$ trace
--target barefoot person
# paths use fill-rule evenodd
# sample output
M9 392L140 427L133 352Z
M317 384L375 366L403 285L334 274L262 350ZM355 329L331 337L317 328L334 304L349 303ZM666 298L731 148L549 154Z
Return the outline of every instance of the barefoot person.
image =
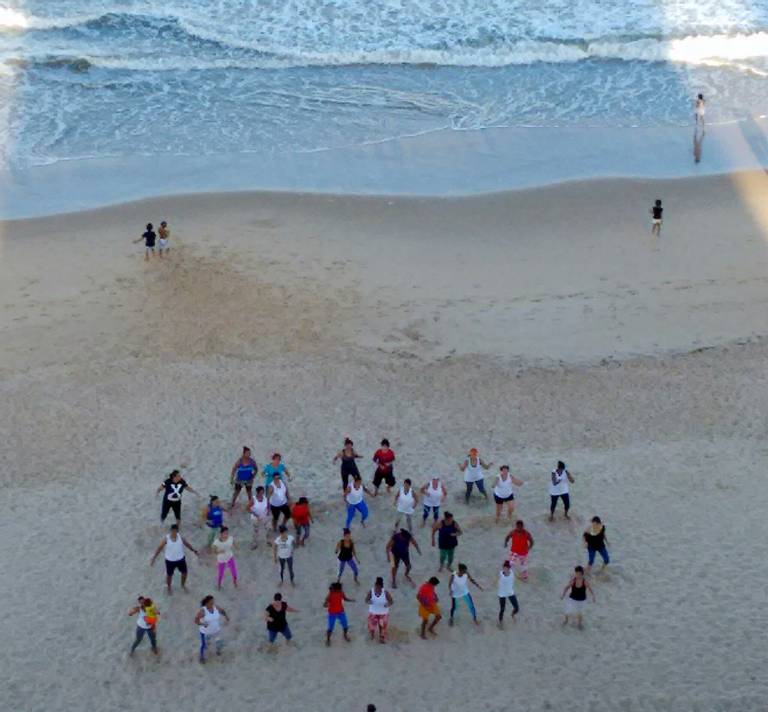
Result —
M361 525L364 527L369 514L368 506L364 498L365 493L371 494L370 490L363 484L362 479L359 474L354 477L352 482L347 488L345 493L346 511L346 519L345 528L349 529L357 511L361 517Z
M505 561L499 574L498 585L499 610L498 619L499 628L503 628L503 621L507 600L512 606L512 612L511 616L514 622L514 617L518 614L519 610L518 600L515 594L514 585L515 578L510 561Z
M293 506L291 510L291 516L296 532L296 540L297 546L303 546L310 535L310 531L312 518L308 499L303 496Z
M475 606L471 595L469 591L469 583L471 583L481 591L485 589L469 574L467 566L460 562L456 572L452 573L449 582L449 587L452 601L451 605L449 623L450 627L454 625L454 618L458 601L464 601L468 608L475 624L479 625L477 618Z
M440 609L438 604L439 600L436 592L436 588L440 583L439 579L435 577L431 577L428 581L421 585L416 596L419 606L418 610L421 621L420 637L426 640L426 632L436 636L435 628L442 617ZM430 623L430 617L432 617L432 622Z
M159 655L157 645L155 628L153 624L147 621L147 610L154 608L151 599L140 596L137 599L137 605L131 608L128 612L129 616L137 616L136 624L135 639L128 655L133 656L136 649L141 643L145 635L149 638L152 654ZM156 608L154 609L155 619L159 613Z
M155 249L156 235L152 223L148 223L144 232L140 237L133 241L134 244L142 241L143 239L145 246L145 260L148 261L150 257L150 253L154 255L155 253Z
M389 618L389 610L393 603L392 595L384 589L384 581L382 577L377 577L373 587L366 596L365 601L368 605L368 610L367 625L370 638L373 641L377 634L381 644L386 643Z
M259 484L256 488L254 497L249 502L248 510L252 525L252 539L251 548L254 549L258 548L258 541L263 530L267 545L271 544L270 534L271 512L270 514L269 503L265 493L265 488Z
M404 577L413 585L414 585L410 575L411 568L410 553L410 546L414 547L421 556L421 552L417 542L409 531L404 528L394 532L386 547L387 559L392 565L391 572L392 588L396 590L397 586L396 576L400 563L404 563Z
M418 502L418 498L412 487L411 479L405 479L394 500L394 504L397 512L397 517L395 523L395 529L399 529L401 518L405 516L406 526L408 531L412 531L412 517Z
M201 606L194 618L194 622L198 627L200 638L199 661L203 665L206 661L206 652L210 645L214 644L216 655L220 655L224 644L221 638L222 618L229 624L230 619L224 609L215 605L215 598L211 595L207 595L201 601Z
M437 545L439 550L439 571L442 571L445 565L450 571L452 566L454 557L455 549L458 544L458 537L464 533L456 521L455 521L451 512L446 511L443 518L434 523L432 528L431 543L433 547L436 545L435 539L437 534Z
M282 457L280 453L273 453L270 463L264 466L263 471L265 479L265 486L267 490L274 480L276 478L280 478L284 483L293 479L289 471L282 461Z
M169 246L170 232L167 221L162 221L158 229L159 247L159 257L163 257L163 252L169 252L170 248Z
M336 455L333 460L334 465L337 461L341 460L340 472L342 483L342 490L346 492L350 479L360 475L356 462L357 459L361 459L362 456L355 451L353 442L350 438L346 438L342 449Z
M605 528L599 516L592 517L590 526L583 534L584 543L588 553L588 563L587 572L591 572L596 556L599 553L603 562L601 570L605 569L610 562L610 558L607 550L608 542Z
M420 491L423 496L422 505L423 505L422 520L421 527L425 526L427 520L431 512L434 522L438 521L440 508L447 495L447 491L439 477L434 477L422 487Z
M153 566L161 551L164 552L166 575L166 585L168 594L172 595L172 581L174 573L177 569L181 575L181 588L186 591L186 583L188 571L184 551L185 547L199 557L198 551L185 539L179 533L177 523L170 526L170 532L159 545L151 559L149 566Z
M697 126L705 127L705 123L706 103L703 94L699 93L695 101L694 110L695 108L695 122Z
M484 475L483 470L488 470L493 463L486 463L480 459L477 448L471 448L468 454L468 458L459 464L459 470L464 473L464 480L466 489L465 496L465 503L469 503L473 488L475 485L487 501L488 497L484 483Z
M223 525L223 519L224 513L219 498L215 495L211 495L209 503L205 510L205 524L208 530L208 535L206 547L210 550L213 542Z
M494 499L496 506L495 522L498 524L503 509L506 504L507 518L511 519L514 513L515 501L514 487L521 487L525 482L514 476L511 475L509 466L503 464L496 479L493 490Z
M199 497L199 493L190 486L182 477L178 469L174 469L158 488L156 491L156 495L164 492L161 508L161 522L165 522L168 515L171 511L173 512L177 523L181 521L181 507L182 495L185 489Z
M326 646L330 646L332 636L336 623L339 622L343 631L343 637L347 642L351 642L348 632L349 627L348 622L344 608L344 602L353 602L356 600L348 597L343 590L342 584L338 582L330 583L329 592L326 597L323 605L328 611L327 617L328 617L326 636Z
M574 574L569 582L564 589L561 595L561 600L568 596L565 602L563 625L567 625L569 621L569 616L575 615L578 629L583 628L583 610L586 603L587 592L591 595L592 601L596 601L595 595L590 585L584 576L584 569L580 566L576 566L574 570Z
M233 488L233 495L230 509L234 508L238 497L244 486L249 501L252 497L253 481L259 468L251 456L251 450L247 447L243 447L242 455L234 464L231 471L230 481Z
M575 481L570 472L567 470L564 462L558 461L556 469L551 472L549 486L550 502L550 512L549 521L553 521L558 499L562 499L564 507L564 517L569 520L570 499L569 494L569 483L573 484Z
M526 530L522 520L518 520L515 525L515 528L508 533L504 541L504 546L511 544L509 558L509 562L523 582L528 580L528 556L530 551L534 545L534 540L530 533Z
M351 537L351 533L349 529L345 527L342 538L337 543L335 550L337 557L338 565L338 572L337 581L340 582L343 572L348 565L353 573L355 584L359 583L358 575L359 571L358 566L359 562L356 552L354 543Z
M652 217L652 235L660 236L663 220L663 209L661 200L657 199L650 210Z
M379 488L382 482L385 482L388 495L396 482L393 471L393 464L395 460L395 452L391 450L389 440L385 438L381 442L381 446L375 453L372 459L377 466L373 478L374 496L378 495Z
M291 585L295 585L293 562L294 542L295 540L293 536L289 534L285 525L280 525L278 537L274 541L274 547L273 554L275 564L279 561L281 586L284 582L284 576L285 568L288 568Z
M273 602L265 609L265 618L269 642L270 644L274 644L278 635L282 635L286 641L291 641L292 635L290 628L287 622L287 613L298 613L299 611L291 607L284 601L281 593L276 593L273 598Z
M291 512L288 488L284 482L280 477L275 477L267 488L267 494L272 516L273 532L276 532L279 524L286 525L291 516ZM282 515L282 523L279 522Z
M213 550L217 558L217 589L221 590L223 578L226 570L229 569L233 582L234 587L237 588L238 578L237 568L234 553L235 544L234 539L229 533L228 527L224 526L220 529L219 535L213 542Z

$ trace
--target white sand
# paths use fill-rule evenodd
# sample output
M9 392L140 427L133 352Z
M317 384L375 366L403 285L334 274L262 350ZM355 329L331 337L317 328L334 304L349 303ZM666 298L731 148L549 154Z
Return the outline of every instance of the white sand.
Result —
M249 194L169 198L87 213L0 225L0 434L5 505L2 526L6 642L0 654L0 686L7 709L259 709L363 710L372 701L382 710L456 709L755 710L765 709L765 502L766 319L768 246L754 195L741 197L738 180L717 178L694 181L585 183L465 200L401 200ZM354 641L325 648L322 601L334 570L333 546L342 525L337 468L329 462L346 434L369 459L381 436L389 436L398 455L397 474L421 483L434 471L449 479L450 507L466 530L457 556L489 590L474 597L483 623L476 631L462 609L455 629L441 624L437 641L421 642L412 589L397 589L388 646L367 643L363 597L369 582L386 572L384 546L394 513L389 498L372 502L371 527L354 533L363 564L358 602L348 605ZM241 591L227 583L218 599L232 617L224 656L202 669L196 662L195 604L215 583L212 559L192 562L189 594L163 594L162 560L151 570L147 561L162 536L154 490L166 473L183 462L189 482L204 493L227 493L228 472L241 444L249 443L261 464L273 449L282 451L298 482L292 492L312 498L318 521L308 548L296 554L298 588L285 595L301 612L291 621L297 645L266 652L262 611L277 588L270 554L240 549ZM494 463L508 462L525 481L517 507L536 540L529 584L518 583L519 621L497 631L495 585L506 527L493 525L490 506L464 506L456 463L473 444ZM585 631L560 628L560 592L573 565L584 560L579 535L593 513L603 516L612 545L612 570L593 579L599 603L587 607ZM159 662L143 647L128 660L134 623L124 614L139 592L156 598L162 613ZM571 523L547 524L547 472L560 456L576 475ZM174 231L172 259L144 264L130 241L145 220L165 217ZM656 196L664 198L668 217L660 244L647 237L646 210ZM418 583L435 572L437 556L422 531L413 574ZM185 534L200 545L206 533L192 517L198 501L187 493ZM240 513L229 521L239 543L250 536ZM447 576L439 589L447 612Z

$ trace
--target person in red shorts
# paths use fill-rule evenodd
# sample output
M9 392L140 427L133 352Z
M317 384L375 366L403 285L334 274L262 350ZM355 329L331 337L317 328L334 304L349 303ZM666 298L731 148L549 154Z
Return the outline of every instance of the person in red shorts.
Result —
M373 481L373 485L375 489L374 496L378 496L378 491L382 481L386 483L387 489L387 494L391 493L391 488L395 485L396 481L393 472L393 464L395 460L395 453L390 448L389 440L385 438L381 442L381 446L375 453L373 457L373 462L377 464L377 468L374 474Z
M529 552L534 545L534 541L532 535L525 529L523 520L517 520L515 528L508 533L504 541L505 547L511 542L509 561L522 581L527 581L528 577L528 569L527 565Z
M419 604L419 615L422 621L420 634L421 638L426 639L426 632L436 636L435 629L442 617L438 602L438 597L435 588L441 582L435 577L431 577L428 581L421 585L417 593L417 600ZM430 616L434 616L430 625L429 623Z

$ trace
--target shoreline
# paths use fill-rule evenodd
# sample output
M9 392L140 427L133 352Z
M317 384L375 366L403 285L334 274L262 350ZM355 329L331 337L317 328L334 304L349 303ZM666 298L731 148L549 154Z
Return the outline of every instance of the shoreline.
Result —
M49 165L0 171L0 219L21 219L76 212L141 200L202 193L255 192L381 197L458 198L561 185L576 182L613 179L658 180L694 178L768 169L768 120L764 117L709 127L703 138L700 163L694 163L693 127L613 128L503 128L463 131L446 129L347 148L331 148L307 153L218 155L214 156L140 156L129 158L64 160Z

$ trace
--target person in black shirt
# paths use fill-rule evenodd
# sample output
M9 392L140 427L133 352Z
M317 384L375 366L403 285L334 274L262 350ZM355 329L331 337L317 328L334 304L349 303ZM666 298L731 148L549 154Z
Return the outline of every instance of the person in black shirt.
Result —
M652 215L652 235L660 236L661 228L663 220L663 209L661 200L657 199L650 211Z
M155 247L156 235L152 223L147 223L145 232L137 239L132 242L137 243L143 240L145 244L145 260L149 260L150 253L155 254Z
M283 601L281 593L276 593L272 603L266 608L265 619L267 626L268 637L270 643L274 643L278 634L282 634L287 641L292 640L292 634L287 623L286 614L289 612L297 614L298 610L291 607Z
M161 522L164 522L171 510L173 512L178 523L181 519L181 500L183 491L186 489L199 497L199 493L190 486L182 477L178 470L173 470L170 474L158 488L155 494L159 494L164 491L161 509Z

